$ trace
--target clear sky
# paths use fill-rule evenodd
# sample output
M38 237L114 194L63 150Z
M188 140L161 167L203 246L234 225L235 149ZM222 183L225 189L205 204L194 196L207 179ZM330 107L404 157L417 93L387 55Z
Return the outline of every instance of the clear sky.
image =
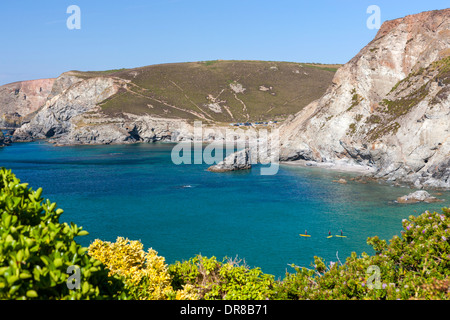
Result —
M331 63L346 63L364 46L373 39L377 30L367 28L366 22L370 15L366 10L371 4L380 7L381 22L428 10L449 8L448 0L289 0L130 0L124 1L108 0L2 0L0 4L0 85L15 81L56 77L68 70L100 70L137 67L162 63L213 60L260 60ZM77 5L81 10L81 30L69 30L65 22L72 15L67 13L69 5Z

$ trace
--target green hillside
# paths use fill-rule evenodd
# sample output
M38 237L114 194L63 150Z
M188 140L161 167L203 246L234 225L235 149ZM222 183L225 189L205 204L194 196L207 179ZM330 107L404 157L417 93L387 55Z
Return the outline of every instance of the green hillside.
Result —
M124 79L129 81L126 87L120 89L118 93L100 104L104 113L114 115L124 112L136 114L148 114L170 118L182 118L190 120L198 120L220 122L234 122L284 120L288 115L296 113L309 103L322 96L330 84L339 65L329 65L260 61L217 61L179 63L155 65L132 69L125 69L95 72L86 72L72 71L79 77L86 78L103 76Z

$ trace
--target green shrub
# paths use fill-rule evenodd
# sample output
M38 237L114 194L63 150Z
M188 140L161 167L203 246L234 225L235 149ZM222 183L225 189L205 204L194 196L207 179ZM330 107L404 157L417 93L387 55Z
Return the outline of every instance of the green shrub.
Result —
M107 271L101 262L87 255L87 248L82 247L74 241L74 237L89 234L75 224L60 223L59 219L64 210L56 209L56 204L41 198L42 188L34 191L25 183L21 183L10 170L0 168L0 299L98 299L125 298L125 294L121 290L123 283L109 276ZM77 280L79 274L79 288L69 289L68 282L73 285L73 279ZM69 270L69 266L75 266L79 269Z
M240 263L241 261L224 258L222 262L217 261L216 257L208 258L199 255L187 261L178 262L169 266L169 272L173 278L173 288L180 288L184 285L190 285L197 291L201 299L210 300L261 300L271 298L274 293L273 288L275 281L272 275L265 274L258 268L251 269L247 266Z

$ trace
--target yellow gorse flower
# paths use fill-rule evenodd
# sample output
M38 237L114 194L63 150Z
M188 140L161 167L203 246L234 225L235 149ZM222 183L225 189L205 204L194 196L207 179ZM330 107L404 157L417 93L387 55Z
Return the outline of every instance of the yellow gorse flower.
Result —
M134 298L144 300L165 300L173 297L180 300L193 300L199 297L193 288L189 286L185 286L182 290L174 291L171 285L171 277L168 271L164 257L158 256L157 252L150 248L146 253L143 249L143 244L139 241L130 241L128 238L118 237L115 243L103 241L97 239L89 246L88 251L89 255L99 260L106 265L109 270L109 276L118 275L123 277L124 281Z

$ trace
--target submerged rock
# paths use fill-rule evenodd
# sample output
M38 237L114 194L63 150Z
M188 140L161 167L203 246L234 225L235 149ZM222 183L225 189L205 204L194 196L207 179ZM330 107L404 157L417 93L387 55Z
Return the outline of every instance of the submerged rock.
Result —
M246 149L236 152L228 156L221 162L208 168L208 171L215 172L225 172L241 170L246 170L251 169L250 149L246 148Z
M400 203L410 203L425 202L429 203L430 202L439 202L444 200L442 200L432 196L427 192L423 190L419 190L419 191L414 192L404 196L397 198L397 202Z
M338 180L333 180L333 182L336 182L342 184L347 184L347 181L344 179L342 178Z

